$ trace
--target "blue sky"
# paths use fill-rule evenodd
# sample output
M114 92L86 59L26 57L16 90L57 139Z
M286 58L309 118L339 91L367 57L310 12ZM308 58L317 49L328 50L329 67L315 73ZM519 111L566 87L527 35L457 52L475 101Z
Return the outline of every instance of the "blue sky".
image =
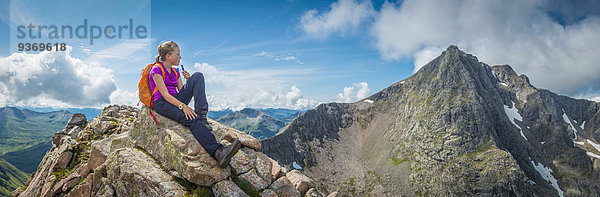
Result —
M0 99L0 104L23 106L58 107L101 107L110 103L136 105L139 70L152 61L159 43L170 40L175 41L181 47L182 63L188 71L200 71L206 75L207 93L211 109L254 107L263 108L267 107L304 109L313 107L322 102L351 102L359 100L409 76L451 44L477 56L480 61L490 64L509 64L520 74L527 74L534 85L576 98L600 99L600 58L593 54L600 54L600 4L595 1L577 1L566 3L559 1L501 1L487 2L463 0L439 1L403 1L397 2L344 0L332 1L150 1L104 2L100 4L90 1L14 1L0 0L2 11L0 27L0 61L10 68L0 72L0 93L7 96ZM69 52L16 52L16 43L40 41L17 39L15 35L17 24L48 24L80 26L86 18L88 23L100 26L127 24L131 18L136 24L147 27L149 36L145 39L97 39L91 46L88 39L45 39L54 42L66 42L70 47Z

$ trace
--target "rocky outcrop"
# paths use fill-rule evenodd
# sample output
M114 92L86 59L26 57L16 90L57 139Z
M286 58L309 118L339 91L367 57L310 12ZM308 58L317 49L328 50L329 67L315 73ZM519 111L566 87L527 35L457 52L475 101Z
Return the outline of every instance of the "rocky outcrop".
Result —
M308 111L296 119L275 137L261 141L264 153L286 166L291 166L295 162L304 169L303 173L315 180L315 187L323 191L352 196L412 196L416 195L437 196L468 196L477 195L510 196L600 196L600 144L600 104L591 101L574 99L557 95L549 91L535 88L525 75L518 75L508 66L490 66L479 61L475 56L462 52L455 46L450 46L446 51L423 67L415 74L363 100L350 104L328 103Z
M213 121L209 120L219 141L226 145L239 138L244 146L234 157L227 168L219 168L216 162L195 139L188 129L177 123L154 112L158 123L158 128L146 108L139 109L128 106L111 105L104 108L100 116L89 122L83 114L75 114L63 130L53 136L53 147L44 158L37 171L33 174L26 187L14 192L12 196L190 196L300 196L300 192L292 183L278 180L287 180L287 170L272 159L260 152L261 144L251 136ZM310 189L318 192L313 185Z

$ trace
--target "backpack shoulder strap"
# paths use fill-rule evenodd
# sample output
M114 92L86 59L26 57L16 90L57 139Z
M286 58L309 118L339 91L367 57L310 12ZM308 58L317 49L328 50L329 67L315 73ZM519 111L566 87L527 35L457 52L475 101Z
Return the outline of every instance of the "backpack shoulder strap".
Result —
M178 78L179 78L177 70L175 68L171 67L173 72L175 73L177 79Z
M157 66L161 69L163 80L165 80L165 71L163 67L162 63L155 63L159 65ZM152 94L153 96L157 91L158 93L158 89L156 86Z
M165 71L162 63L157 63L159 64L159 68L161 69L163 80L165 79Z

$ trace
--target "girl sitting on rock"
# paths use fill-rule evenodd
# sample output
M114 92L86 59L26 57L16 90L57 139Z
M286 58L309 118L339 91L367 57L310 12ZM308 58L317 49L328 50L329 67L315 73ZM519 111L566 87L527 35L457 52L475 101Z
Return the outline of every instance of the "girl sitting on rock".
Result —
M211 129L207 121L206 115L208 111L208 105L205 93L205 85L203 73L195 72L191 77L187 71L183 71L183 77L187 80L184 85L181 79L177 72L172 66L179 65L181 57L179 47L175 42L167 41L158 46L158 54L155 59L156 64L152 68L149 78L150 86L152 93L158 87L158 91L153 95L154 107L155 111L159 114L169 118L189 128L196 139L218 163L221 168L225 167L229 164L231 157L237 153L241 146L240 141L236 140L230 145L226 147L217 142L215 136L211 133ZM188 105L193 96L195 108L193 111ZM165 78L163 79L163 69Z

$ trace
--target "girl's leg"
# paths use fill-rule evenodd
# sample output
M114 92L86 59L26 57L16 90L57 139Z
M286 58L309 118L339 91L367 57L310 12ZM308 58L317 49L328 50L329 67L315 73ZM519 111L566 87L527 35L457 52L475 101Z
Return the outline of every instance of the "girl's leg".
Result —
M186 119L186 117L182 110L175 106L169 103L161 97L161 98L154 102L154 107L156 112L161 115L180 123L189 128L196 139L212 156L215 151L221 144L217 142L215 137L210 131L206 124L197 117L191 120Z
M194 104L195 108L194 111L199 112L203 110L208 110L208 105L205 92L205 83L203 74L199 72L195 72L187 81L179 92L175 97L182 102L186 104L190 103L192 96L194 99Z

